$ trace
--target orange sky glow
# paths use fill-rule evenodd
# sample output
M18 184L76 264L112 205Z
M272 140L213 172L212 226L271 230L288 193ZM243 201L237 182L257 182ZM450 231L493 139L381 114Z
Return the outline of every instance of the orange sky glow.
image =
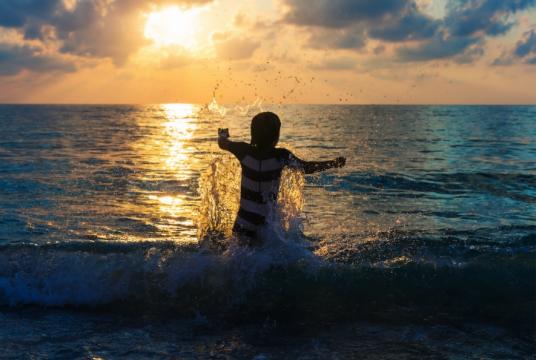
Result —
M268 104L289 103L396 104L536 104L536 0L395 0L255 0L164 0L146 1L122 0L57 0L18 2L0 0L0 86L0 103L210 103L214 97L220 103L249 104L257 101Z

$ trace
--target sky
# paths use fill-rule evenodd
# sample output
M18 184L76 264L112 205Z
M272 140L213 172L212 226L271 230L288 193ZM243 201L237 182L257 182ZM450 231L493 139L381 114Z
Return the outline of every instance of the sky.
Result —
M245 104L257 103L416 104L536 104L536 0L153 0L0 0L0 103L196 103L205 104L211 102Z

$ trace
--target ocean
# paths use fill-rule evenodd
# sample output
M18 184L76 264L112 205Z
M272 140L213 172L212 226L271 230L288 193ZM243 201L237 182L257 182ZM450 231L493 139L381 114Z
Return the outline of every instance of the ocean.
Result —
M0 105L0 359L156 359L160 358L225 359L397 359L534 358L536 349L536 106L445 106L277 105L225 106L213 102L208 105L182 104L148 105ZM346 167L306 176L294 171L285 171L280 194L280 206L272 235L261 248L242 248L228 238L238 203L239 166L236 160L217 147L217 128L229 127L232 139L249 141L250 120L258 111L275 111L282 120L280 144L304 160L324 160L346 155Z

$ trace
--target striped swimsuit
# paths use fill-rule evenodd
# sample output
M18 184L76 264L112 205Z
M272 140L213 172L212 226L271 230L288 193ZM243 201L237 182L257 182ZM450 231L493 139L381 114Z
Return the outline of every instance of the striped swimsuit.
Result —
M286 149L280 148L272 148L261 152L255 147L249 144L242 142L230 142L227 147L227 150L234 154L240 162L242 171L241 182L241 191L240 206L233 230L237 234L255 239L259 228L265 224L267 218L273 210L277 199L281 174L283 168L289 164L292 157L292 153Z

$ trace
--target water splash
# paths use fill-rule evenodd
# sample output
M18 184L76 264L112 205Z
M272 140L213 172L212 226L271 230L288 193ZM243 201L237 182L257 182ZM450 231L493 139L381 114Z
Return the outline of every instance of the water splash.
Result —
M260 112L264 111L262 105L264 101L260 98L256 98L252 103L243 105L238 104L233 106L227 107L223 105L218 103L215 96L214 96L212 100L206 107L209 112L216 114L223 118L224 117L229 114L237 114L241 116L246 116L253 110Z
M227 113L228 109L222 105L218 104L215 97L214 96L212 100L207 106L207 108L210 112L218 114L222 117L224 117Z
M285 168L282 172L278 197L278 204L279 216L282 228L286 231L294 233L301 229L302 221L301 213L303 206L303 191L305 180L303 173L295 169Z
M208 236L225 237L230 237L232 232L232 227L239 207L240 187L239 183L240 179L240 167L237 161L226 155L217 157L212 161L206 171L201 175L199 183L200 205L198 209L198 239L203 239Z
M239 163L229 156L221 156L214 159L205 172L201 175L199 184L200 204L198 211L198 238L201 243L210 238L212 242L216 239L220 242L230 238L232 234L232 228L238 211L240 198L240 180L241 172ZM301 172L286 168L282 172L277 206L268 218L269 228L280 238L286 238L288 233L299 234L301 227L301 212L303 205L303 197L304 177Z

